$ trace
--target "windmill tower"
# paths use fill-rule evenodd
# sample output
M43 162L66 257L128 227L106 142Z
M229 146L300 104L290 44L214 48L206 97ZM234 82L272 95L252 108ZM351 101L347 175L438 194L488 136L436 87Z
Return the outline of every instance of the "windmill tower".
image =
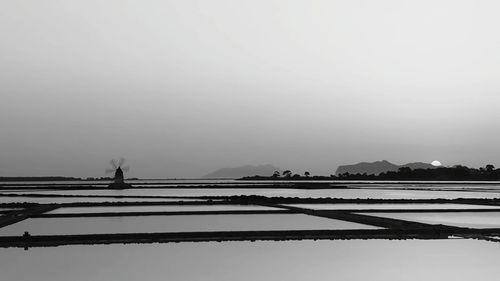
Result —
M112 183L107 187L112 188L116 188L121 189L125 188L129 188L132 186L129 184L125 183L124 178L124 172L129 171L129 166L122 166L126 163L124 158L120 158L117 163L114 159L110 161L110 163L113 167L112 169L108 169L107 168L106 173L114 173L113 183Z
M124 182L124 175L123 171L120 166L116 169L114 179L114 181L115 184L123 184Z

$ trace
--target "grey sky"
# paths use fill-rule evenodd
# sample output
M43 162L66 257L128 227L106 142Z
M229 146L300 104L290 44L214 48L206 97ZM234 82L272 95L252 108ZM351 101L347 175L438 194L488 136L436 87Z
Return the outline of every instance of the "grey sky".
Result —
M308 170L315 174L330 174L341 164L385 159L397 163L439 160L446 165L460 163L477 166L489 163L498 164L500 136L498 126L500 99L500 38L498 34L500 2L496 1L399 1L295 1L287 0L221 1L123 1L70 1L14 1L0 0L0 175L49 175L102 176L109 159L124 156L132 167L131 177L197 177L221 167L269 163L299 172Z

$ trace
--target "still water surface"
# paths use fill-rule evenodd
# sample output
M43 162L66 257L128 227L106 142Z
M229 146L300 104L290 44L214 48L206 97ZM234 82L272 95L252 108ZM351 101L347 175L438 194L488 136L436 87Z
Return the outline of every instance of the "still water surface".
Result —
M500 275L498 259L500 255L500 244L475 240L379 240L319 241L193 243L124 245L66 246L53 248L11 249L0 249L0 280L84 281L177 280L203 281L210 280L260 280L314 281L335 280L359 281L364 280L393 280L404 281L437 280L463 281L476 280L496 281ZM33 234L70 234L190 231L316 229L373 229L373 227L347 222L297 214L289 215L241 215L99 218L45 218L31 219L0 229L0 235L22 235L26 230ZM500 198L498 191L487 192L355 189L310 190L288 189L223 189L219 188L187 189L163 189L100 190L84 191L53 191L29 190L30 193L100 195L206 196L255 195L293 197L375 198L387 199L474 198ZM423 222L478 227L500 227L500 221L496 213L384 214L377 213L372 215L414 220ZM35 202L42 203L124 201L152 201L155 199L75 198L0 197L0 202ZM197 209L197 206L157 206L153 207L114 207L62 209L54 212L88 212L108 210L116 211L137 210L146 211L188 207ZM319 209L342 208L385 208L387 204L321 204L314 207ZM445 208L491 208L484 206L446 204ZM404 204L405 208L435 208L434 204ZM476 188L480 186L457 183L453 188L465 187ZM400 204L390 204L392 208L403 208ZM427 184L430 188L443 186ZM377 188L391 187L390 183ZM178 199L158 199L166 201Z
M207 205L203 206L191 205L181 205L177 206L171 205L167 205L163 206L121 206L91 207L82 207L60 208L46 213L48 214L89 213L121 212L168 212L191 211L244 211L248 210L252 211L273 210L279 210L278 208L250 205Z
M354 241L307 241L261 242L190 243L124 245L70 246L53 248L13 249L0 249L0 271L2 280L27 281L33 280L44 281L110 281L169 280L204 281L210 280L227 281L274 281L278 280L295 281L322 281L331 280L354 281L418 281L427 280L450 281L497 281L500 274L498 259L500 255L500 247L490 242L470 240L407 240L403 241L369 240L358 240Z
M343 221L298 214L267 215L212 215L194 216L190 215L184 216L155 216L119 217L73 218L32 218L0 229L0 236L20 236L26 231L33 235L81 234L114 233L136 233L206 231L234 231L257 230L275 230L340 229L376 229L376 227Z
M290 206L308 209L319 210L350 210L373 209L371 210L380 209L499 209L500 211L500 206L473 205L467 204L291 204Z
M500 228L500 213L487 213L459 212L454 213L449 213L379 213L365 213L365 214L390 218L415 221L430 224L441 224L461 227L480 228ZM500 247L500 243L493 246Z
M340 198L353 199L360 198L364 199L368 198L385 199L424 199L441 198L445 199L464 198L500 198L500 193L482 192L444 191L397 190L352 189L307 190L297 189L227 189L214 188L194 189L182 189L138 189L116 190L90 190L76 191L72 190L60 191L37 191L38 194L99 195L140 196L185 196L189 197L200 196L224 196L247 195L258 195L272 197L324 198ZM48 198L10 197L0 196L0 203L15 202L28 202L47 203L52 201L57 203L68 202L88 202L111 201L135 201L129 199L109 198L102 199L96 198ZM142 200L135 199L136 201L144 201ZM9 192L11 193L20 193L18 192ZM4 193L8 192L0 192L0 194Z

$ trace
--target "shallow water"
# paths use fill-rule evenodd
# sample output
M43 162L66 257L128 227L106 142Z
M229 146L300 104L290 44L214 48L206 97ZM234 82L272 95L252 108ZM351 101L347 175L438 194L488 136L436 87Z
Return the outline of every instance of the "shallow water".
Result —
M365 189L323 189L315 190L293 189L253 189L249 188L241 189L224 189L218 188L186 189L178 188L176 189L137 189L115 190L83 190L77 191L73 190L43 191L37 191L36 194L62 194L85 195L102 195L149 196L223 196L246 195L258 195L272 197L320 198L324 197L353 199L360 198L364 199L368 198L387 199L423 199L442 198L446 199L463 198L500 198L500 193L480 192L448 191L431 191L409 190L387 190ZM1 196L0 200L4 200Z
M500 213L475 213L459 212L455 213L450 213L371 213L363 213L363 214L397 219L408 220L430 224L441 224L460 227L481 228L500 228Z
M83 281L118 280L122 281L143 280L232 280L284 280L291 281L306 280L310 281L339 280L355 281L362 280L395 280L402 281L439 280L462 281L477 280L496 281L500 275L500 268L497 261L500 254L500 244L484 241L455 239L451 240L379 240L319 241L192 243L108 245L88 246L65 246L53 248L0 249L0 280ZM334 229L373 229L374 227L342 221L297 214L284 215L223 215L151 217L95 218L33 218L0 229L0 236L11 235L22 235L26 230L33 234L69 234L238 230ZM463 198L500 198L499 193L358 189L306 190L291 189L147 189L75 191L35 191L38 193L195 196L260 195L268 196L400 199ZM463 213L417 214L373 213L374 216L396 217L430 223L443 223L460 226L487 227L500 227L500 220L497 213ZM302 207L325 209L337 208L341 209L420 208L495 208L491 206L479 206L451 204L301 204ZM139 207L126 207L72 208L61 209L54 212L151 211L212 209L220 206L163 206ZM155 199L68 198L0 197L0 202L33 202L44 203L57 202L152 201ZM176 201L179 199L158 199L162 201Z
M0 203L26 203L24 202L46 204L51 203L64 203L87 202L131 202L156 201L154 202L163 201L169 202L182 201L201 201L196 199L171 199L157 198L159 199L151 198L107 198L85 197L0 197Z
M292 206L302 208L318 210L337 210L344 209L348 210L365 209L498 209L500 212L500 206L473 205L467 204L293 204L287 206Z
M122 206L118 207L114 206L98 207L82 207L60 208L46 213L49 214L57 214L80 213L92 213L115 212L161 212L194 211L231 211L238 210L236 211L249 210L255 211L262 210L279 210L279 209L270 207L250 205L218 205L196 206L197 205L177 206L165 206Z
M496 182L469 182L435 183L430 182L428 183L418 182L410 183L378 183L366 184L360 183L350 184L346 183L349 187L368 188L424 188L422 189L428 188L451 189L460 189L464 188L473 189L487 189L496 190L500 192L500 183Z
M451 281L496 281L500 275L498 260L500 253L500 247L495 243L473 240L407 240L403 241L367 240L354 241L306 241L260 242L191 243L70 246L52 248L8 249L0 249L0 269L2 280L25 281L31 280L46 281L99 281L178 280L201 281L211 280L226 281L274 281L278 280L297 281L316 281L335 280L358 281L417 281L428 280Z
M214 215L194 216L190 215L184 216L154 216L120 217L66 218L32 218L0 229L0 236L16 236L21 235L26 231L33 235L81 234L112 233L132 233L206 231L233 231L256 230L286 230L329 229L376 229L376 227L354 223L299 214L267 215Z
M497 260L500 255L500 244L475 240L407 240L403 241L387 240L352 240L340 241L239 242L79 246L66 246L53 248L17 249L0 249L0 280L84 281L119 280L123 281L142 280L261 280L292 280L345 280L349 281L366 280L396 280L400 281L433 280L467 281L472 280L498 280L500 269ZM354 229L374 229L374 227L343 221L296 214L282 215L222 215L150 217L58 218L33 218L0 229L0 236L11 235L21 235L26 231L33 235L65 234L117 233L243 230ZM336 198L422 199L443 198L500 198L500 193L494 192L427 191L409 190L379 190L384 187L453 188L498 188L498 182L487 186L458 183L454 185L420 184L387 184L376 186L359 184L367 189L304 190L298 189L224 189L220 188L170 189L88 190L81 191L25 190L30 193L61 194L104 195L202 196L254 195L311 198L329 197ZM412 220L427 223L474 227L500 227L500 213L403 213L374 213L371 215ZM154 211L262 209L268 207L232 206L133 206L127 207L70 208L56 210L51 213ZM443 208L447 209L486 208L497 208L492 206L479 206L456 204L301 204L300 207L319 209L416 209ZM48 203L140 201L157 201L151 198L56 198L0 197L0 202L25 202ZM157 199L161 201L176 201L189 199Z

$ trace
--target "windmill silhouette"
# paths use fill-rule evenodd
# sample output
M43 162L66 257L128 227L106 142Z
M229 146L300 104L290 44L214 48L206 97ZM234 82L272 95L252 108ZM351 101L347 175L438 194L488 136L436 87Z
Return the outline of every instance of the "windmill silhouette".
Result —
M124 158L121 158L117 161L113 159L109 162L113 167L112 169L108 169L107 168L106 173L114 173L113 183L112 183L107 187L114 188L122 189L125 188L129 188L132 186L129 184L125 183L124 178L124 172L128 172L130 168L128 167L130 166L122 166L124 165L126 161Z

